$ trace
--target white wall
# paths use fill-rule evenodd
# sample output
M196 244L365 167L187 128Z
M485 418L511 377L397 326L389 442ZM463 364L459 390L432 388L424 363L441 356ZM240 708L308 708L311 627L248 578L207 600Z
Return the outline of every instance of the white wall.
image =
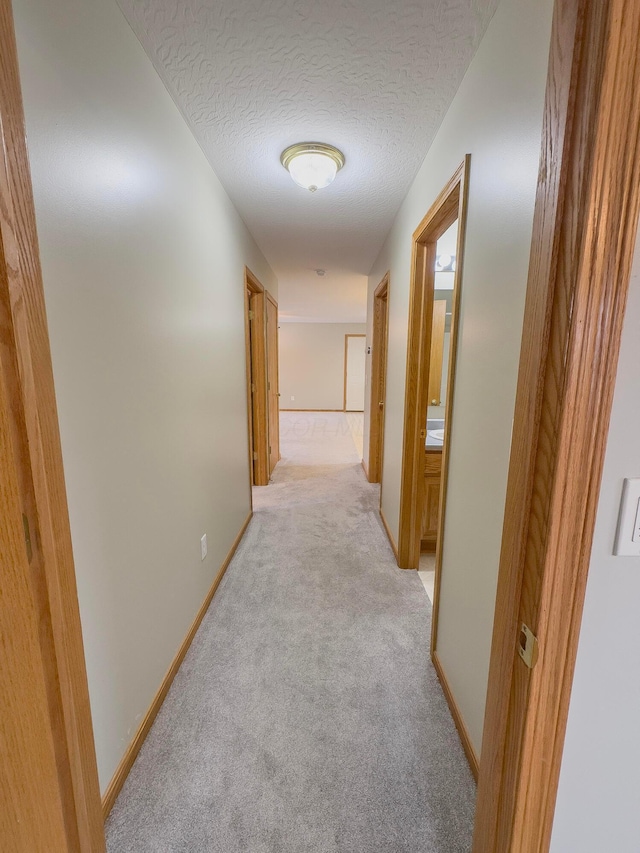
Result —
M344 410L345 334L366 334L366 324L320 323L282 323L279 327L279 371L280 409L311 409Z
M275 295L276 281L125 20L113 0L14 0L20 63L76 566L101 785L105 789L249 511L243 304L243 269L245 262ZM208 533L209 556L201 563L199 539Z
M513 411L541 137L542 116L550 40L552 1L503 0L497 11L373 267L369 281L369 336L374 289L388 269L390 273L388 374L382 497L382 508L394 537L398 531L411 249L411 235L466 153L471 154L469 199L452 438L438 641L440 659L476 750L480 752Z
M640 598L640 557L616 557L612 556L623 478L640 476L640 445L638 441L640 414L640 384L637 377L640 357L640 240L637 244L623 336L595 530L561 772L551 847L552 853L614 851L618 853L636 853L640 848L640 738L637 730L640 719L640 620L638 613Z

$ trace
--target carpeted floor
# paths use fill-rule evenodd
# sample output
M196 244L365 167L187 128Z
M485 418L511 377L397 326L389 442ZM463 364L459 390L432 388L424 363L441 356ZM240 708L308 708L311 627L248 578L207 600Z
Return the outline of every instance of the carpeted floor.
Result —
M285 413L281 415L282 457L270 486L255 490L254 517L107 822L108 853L378 853L469 853L476 789L428 653L431 607L417 573L398 571L377 514L378 488L366 482L345 415Z

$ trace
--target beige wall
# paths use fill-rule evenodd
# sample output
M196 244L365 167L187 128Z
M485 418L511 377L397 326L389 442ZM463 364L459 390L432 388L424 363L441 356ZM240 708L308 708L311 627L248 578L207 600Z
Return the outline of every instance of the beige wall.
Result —
M14 0L17 34L73 539L101 786L105 789L249 511L242 269L246 263L275 295L275 279L113 0ZM200 536L208 533L208 557L200 561Z
M369 330L374 289L388 269L390 273L389 344L382 507L394 536L398 529L411 247L411 235L466 153L471 153L469 200L452 439L438 644L440 659L476 750L480 751L515 391L541 133L544 92L550 40L552 2L531 3L527 0L503 0L495 15L428 154L400 210L369 278Z
M640 356L640 245L638 241L626 315L594 537L562 765L550 853L573 851L584 853L636 853L640 847L640 739L637 734L640 717L640 620L637 613L640 600L640 557L615 557L613 551L623 478L640 476L640 446L638 442L638 423L640 419L640 384L637 379Z
M279 327L279 337L280 405L282 409L315 409L342 410L344 401L345 334L366 334L366 324L302 323L282 323Z

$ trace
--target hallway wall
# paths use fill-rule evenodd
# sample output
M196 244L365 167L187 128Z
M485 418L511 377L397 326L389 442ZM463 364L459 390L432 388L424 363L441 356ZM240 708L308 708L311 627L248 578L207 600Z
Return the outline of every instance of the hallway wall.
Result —
M438 655L475 748L480 753L511 433L541 136L542 118L551 29L552 2L531 3L524 0L502 1L371 271L369 281L369 325L372 317L373 291L386 272L390 270L389 341L382 507L394 537L398 531L412 233L466 154L471 153L469 201L462 294L439 623ZM365 459L368 445L368 427L365 436Z
M343 410L344 399L345 334L366 334L366 324L328 323L289 323L281 322L279 328L279 366L280 376L279 389L281 394L280 403L282 409L314 409Z
M640 418L640 385L637 378L640 354L640 241L637 242L634 260L601 487L561 771L550 853L615 851L619 853L638 853L640 834L639 794L640 790L640 739L637 732L640 715L640 621L637 614L640 597L640 557L617 557L612 555L624 477L640 477L640 448L638 444L638 422Z
M243 294L245 263L276 297L277 282L139 44L113 0L14 0L19 54L77 576L101 786L104 791L244 521L250 508L247 442ZM200 562L200 536L208 534L208 557Z

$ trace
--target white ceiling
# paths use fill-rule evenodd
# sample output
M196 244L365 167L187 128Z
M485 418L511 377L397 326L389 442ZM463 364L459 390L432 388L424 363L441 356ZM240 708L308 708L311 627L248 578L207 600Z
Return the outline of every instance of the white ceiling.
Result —
M282 319L357 322L365 320L366 278L396 213L430 145L496 7L497 0L205 0L118 0L121 8L279 280L279 302ZM345 154L346 164L330 187L313 194L296 186L278 161L283 148L299 141L320 141L336 145ZM323 278L316 276L317 267L327 270Z

